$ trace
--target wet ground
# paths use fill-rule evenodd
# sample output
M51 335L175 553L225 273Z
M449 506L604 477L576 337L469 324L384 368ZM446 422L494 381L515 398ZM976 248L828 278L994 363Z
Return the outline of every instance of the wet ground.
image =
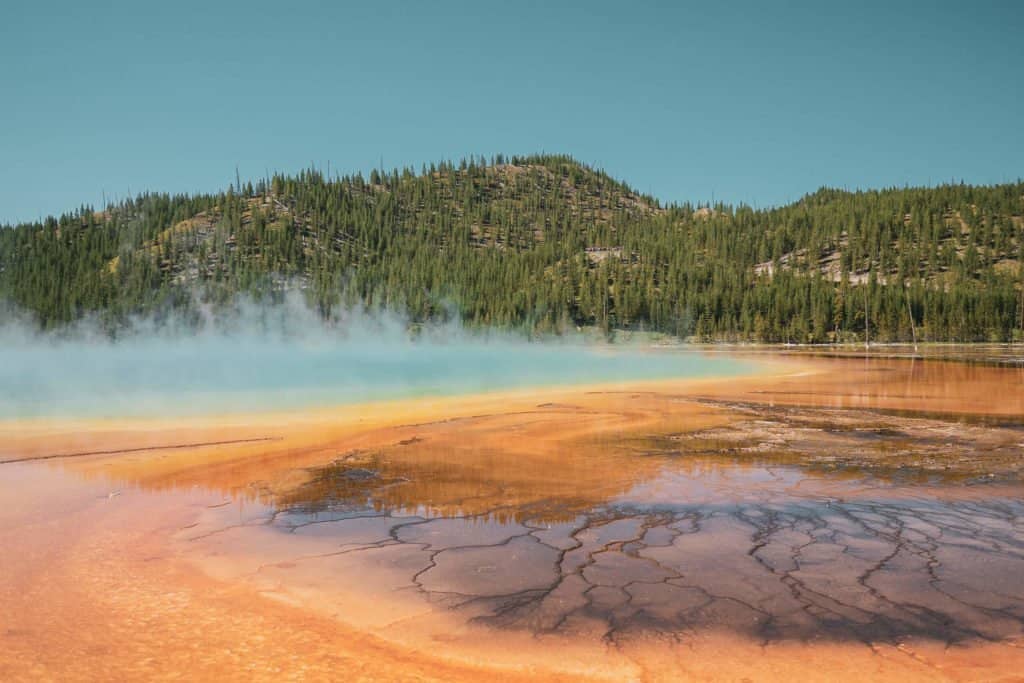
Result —
M338 429L250 424L216 438L204 432L174 443L131 450L129 436L116 438L119 454L66 449L48 454L77 456L5 465L26 492L45 484L64 504L50 525L16 513L39 502L20 502L0 516L0 540L23 545L26 557L0 570L0 603L25 615L0 622L23 657L55 658L24 632L45 628L49 616L32 573L68 571L47 585L138 583L206 608L221 599L233 616L259 608L263 626L235 627L253 678L303 671L392 679L577 678L644 680L904 679L1013 680L1024 668L1024 387L1019 367L929 361L820 359L769 377L724 383L590 390L469 402L399 419ZM206 659L175 658L173 645L198 615L152 607L139 588L123 607L154 631L178 625L163 645L172 669L237 676L243 669L210 650ZM288 637L320 630L344 665L304 643L283 661L258 634ZM73 567L53 535L83 529L92 564ZM98 611L59 594L57 602L83 623ZM0 672L16 680L29 670L0 655ZM32 435L22 435L24 457L47 457ZM66 661L41 669L55 677L76 670ZM227 627L224 615L204 620L206 630Z
M683 462L664 462L645 480L597 505L557 505L543 498L527 504L506 505L496 496L492 508L459 514L458 503L440 507L436 499L403 498L402 488L437 473L390 467L384 460L334 465L311 472L312 481L238 527L235 511L207 515L202 524L186 531L185 540L222 551L238 544L277 550L258 567L257 574L287 583L310 567L304 580L336 581L339 574L391 573L391 589L496 628L583 635L613 642L625 632L652 632L682 638L700 628L725 628L763 642L826 638L871 643L925 637L950 645L976 639L1018 641L1024 634L1024 487L995 485L981 492L950 489L941 484L900 485L868 475L835 479L791 465L688 458Z

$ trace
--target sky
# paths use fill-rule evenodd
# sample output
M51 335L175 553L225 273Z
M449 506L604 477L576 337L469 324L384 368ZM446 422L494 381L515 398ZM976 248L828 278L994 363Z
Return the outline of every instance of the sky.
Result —
M343 173L409 166L470 155L567 153L667 202L721 201L766 206L790 202L824 185L851 188L1014 181L1024 173L1024 2L642 2L569 1L287 2L3 0L0 20L0 224L31 220L143 191L210 192L245 179L315 166Z

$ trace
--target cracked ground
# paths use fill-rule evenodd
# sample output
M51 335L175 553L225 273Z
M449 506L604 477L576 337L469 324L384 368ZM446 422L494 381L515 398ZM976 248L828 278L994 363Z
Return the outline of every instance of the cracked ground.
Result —
M208 509L198 526L182 531L181 541L206 553L253 556L243 576L272 595L313 595L342 619L358 600L327 597L352 580L378 601L370 609L374 625L386 634L443 613L444 629L527 635L535 640L595 642L612 649L656 638L683 645L704 633L726 631L767 648L793 643L854 643L875 652L887 647L916 659L918 642L945 650L981 643L1024 649L1024 489L1015 469L1021 430L1012 420L984 423L861 409L782 408L699 398L690 406L711 416L729 415L705 428L667 434L617 433L557 445L556 453L531 456L528 436L543 431L553 418L585 414L581 406L541 404L501 424L502 438L482 446L474 431L491 433L490 417L419 427L417 435L378 448L340 453L330 463L291 473L288 487L253 482L264 503L240 521L234 511ZM678 399L645 397L663 406Z
M373 408L200 425L104 426L86 434L10 429L4 440L0 543L19 550L0 562L0 676L3 680L185 678L350 680L1012 680L1024 667L1024 380L1021 368L840 359L814 361L809 370L725 383L574 389Z

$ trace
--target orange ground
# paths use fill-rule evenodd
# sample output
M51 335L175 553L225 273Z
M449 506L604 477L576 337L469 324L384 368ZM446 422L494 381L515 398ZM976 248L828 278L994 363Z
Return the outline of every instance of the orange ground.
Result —
M862 406L1008 416L1024 416L1024 379L1020 371L974 366L846 360L774 361L765 375L742 379L647 383L350 406L301 414L106 423L28 422L0 424L0 460L32 462L0 464L0 680L282 680L776 680L897 679L1023 680L1024 642L997 642L952 649L925 641L894 645L810 641L764 646L733 633L711 629L679 638L647 638L613 650L594 640L540 642L524 634L493 633L448 621L443 611L433 610L407 633L376 629L389 609L408 617L405 603L364 590L376 577L362 577L325 597L321 583L314 589L249 580L245 562L259 563L265 548L186 548L182 536L223 505L240 519L304 484L304 469L351 454L416 439L424 442L410 453L410 467L442 466L445 458L485 453L478 465L508 484L499 494L470 476L443 490L405 490L401 495L463 510L492 506L497 494L512 505L549 501L572 507L598 503L648 476L641 458L624 464L599 447L637 436L685 431L729 422L730 411L688 402L695 396L801 405ZM585 460L576 456L583 444L590 449Z

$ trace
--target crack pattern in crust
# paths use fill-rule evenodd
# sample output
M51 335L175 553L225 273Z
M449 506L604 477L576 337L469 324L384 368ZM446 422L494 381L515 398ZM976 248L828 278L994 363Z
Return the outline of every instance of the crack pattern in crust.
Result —
M371 469L361 459L349 457L315 473L316 489L322 493L325 480L334 481L333 496L312 499L297 493L263 516L219 528L208 519L205 531L190 529L192 540L259 527L265 532L316 541L319 551L289 557L287 543L256 570L288 585L288 572L305 562L364 556L368 567L381 567L400 576L388 590L414 598L472 624L552 635L593 636L612 646L633 635L651 633L681 641L703 629L725 629L767 643L818 638L900 646L907 639L925 638L951 646L972 641L1000 642L1020 647L1024 626L1024 504L1014 496L957 497L941 487L903 487L871 477L824 479L802 468L775 464L730 466L715 462L666 469L601 504L574 506L547 500L489 507L470 514L442 513L428 506L388 507L379 504L393 489L411 483L410 477Z

